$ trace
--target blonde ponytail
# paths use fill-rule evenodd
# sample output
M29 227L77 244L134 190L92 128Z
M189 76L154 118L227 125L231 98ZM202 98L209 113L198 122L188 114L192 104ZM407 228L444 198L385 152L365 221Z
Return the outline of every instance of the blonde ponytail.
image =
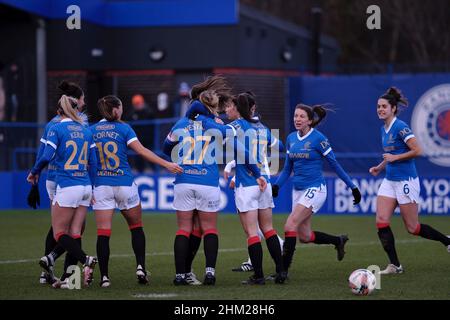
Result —
M81 118L78 114L77 105L77 101L75 98L67 96L68 95L62 95L58 103L58 110L61 114L66 116L74 121L79 122L77 123L83 124L83 122Z
M208 90L201 92L199 96L199 101L207 107L211 112L212 113L217 116L218 115L218 111L217 110L219 106L219 96L212 90Z

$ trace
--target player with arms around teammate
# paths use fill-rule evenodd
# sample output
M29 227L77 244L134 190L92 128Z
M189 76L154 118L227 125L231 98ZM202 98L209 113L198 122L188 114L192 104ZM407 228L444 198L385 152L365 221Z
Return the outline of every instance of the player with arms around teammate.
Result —
M361 194L350 178L337 161L327 138L315 128L326 116L326 109L319 105L311 107L300 103L295 109L294 122L296 130L287 137L286 144L287 153L283 170L273 187L273 193L276 198L279 188L285 183L293 170L292 212L284 225L285 239L283 250L283 263L287 271L293 259L297 236L302 243L333 244L337 252L337 260L342 260L345 254L344 247L348 237L344 235L336 236L317 231L312 231L311 220L313 214L319 211L325 202L327 194L326 184L323 175L323 164L325 160L352 191L355 206L361 199Z
M399 111L399 105L407 106L407 100L396 87L390 87L387 92L378 99L377 112L379 119L385 121L381 129L382 145L384 150L383 161L378 165L368 170L372 175L377 176L382 170L386 169L386 175L378 191L377 200L376 222L379 238L383 247L389 258L390 262L380 274L396 274L403 273L404 269L400 263L396 252L394 236L390 227L390 220L398 204L400 208L400 213L408 232L414 235L440 242L447 247L448 252L450 252L450 238L444 235L428 225L419 223L418 214L418 205L420 193L420 184L415 165L414 158L420 156L421 150L413 133L406 123L396 117Z
M55 240L70 254L83 264L84 285L89 285L92 281L93 269L97 261L95 257L86 255L71 234L75 230L80 234L85 218L85 211L80 212L76 210L80 206L89 207L92 195L91 180L95 173L96 167L96 159L91 132L82 125L82 121L77 112L77 100L73 98L63 95L59 101L57 113L61 118L60 123L54 125L48 133L46 146L42 155L27 177L27 181L33 184L37 183L41 171L55 156L56 172L56 193L53 199L52 218L52 226Z
M136 260L136 274L139 284L148 284L147 272L145 268L145 235L143 230L141 205L137 187L128 162L127 151L131 149L148 161L162 166L173 173L182 173L182 168L176 164L164 160L143 146L139 141L133 129L127 124L121 121L123 109L121 100L115 96L109 95L98 100L97 104L100 114L104 117L101 121L91 127L94 142L96 146L98 163L95 181L93 208L95 213L97 228L97 252L101 277L100 287L110 287L110 281L108 270L109 257L110 253L109 240L111 235L112 221L115 208L119 209L127 222L131 235L132 245Z
M218 136L208 134L200 121L194 121L184 117L178 121L167 137L164 150L167 154L171 153L173 158L182 159L181 164L185 173L176 177L174 191L174 207L177 211L178 229L174 245L175 253L176 275L174 285L187 285L186 275L190 270L186 270L186 261L189 255L189 238L192 230L194 210L198 210L200 225L204 238L204 244L206 260L206 270L203 285L215 285L215 266L218 250L217 213L220 203L219 173L216 156L217 150L222 148L221 138L221 133L217 130ZM212 114L217 115L217 110L219 106L219 96L214 90L206 90L201 92L191 107L201 104L201 108L207 108ZM259 169L254 165L249 165L257 177L260 177ZM172 151L173 147L178 144L182 147ZM213 119L208 119L215 123Z
M241 223L247 237L248 250L254 273L249 279L242 282L244 284L256 285L265 283L262 264L263 256L261 240L257 232L261 229L271 256L274 261L276 268L275 283L283 283L286 279L286 273L283 266L281 252L281 248L277 233L272 224L272 210L274 206L270 184L262 193L259 189L254 176L241 164L237 161L235 180L235 199ZM253 118L255 104L254 97L248 93L243 93L238 95L234 102L227 104L225 110L229 119L234 121L229 124L237 131L237 139L244 141L248 138L250 144L249 149L253 154L266 180L270 182L270 174L267 154L269 146L274 147L278 144L276 138L271 135L270 130L257 120Z

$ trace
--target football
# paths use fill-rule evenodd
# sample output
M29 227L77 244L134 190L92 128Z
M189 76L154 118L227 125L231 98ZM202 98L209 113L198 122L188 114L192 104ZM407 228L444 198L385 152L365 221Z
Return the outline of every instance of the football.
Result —
M360 269L353 271L349 277L348 282L349 280L349 286L352 292L356 295L361 295L365 296L372 293L376 286L376 278L374 274L370 271L366 269Z

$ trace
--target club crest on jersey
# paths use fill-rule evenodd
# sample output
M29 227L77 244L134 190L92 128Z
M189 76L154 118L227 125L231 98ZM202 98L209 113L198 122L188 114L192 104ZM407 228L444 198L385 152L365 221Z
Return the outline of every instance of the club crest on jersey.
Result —
M311 142L309 141L305 143L303 148L306 150L311 150Z
M431 162L441 166L450 167L450 84L443 84L434 87L425 92L420 98L414 108L411 123L412 128L425 154Z
M389 134L388 139L386 143L389 144L394 144L395 142L395 138L394 140L393 134Z

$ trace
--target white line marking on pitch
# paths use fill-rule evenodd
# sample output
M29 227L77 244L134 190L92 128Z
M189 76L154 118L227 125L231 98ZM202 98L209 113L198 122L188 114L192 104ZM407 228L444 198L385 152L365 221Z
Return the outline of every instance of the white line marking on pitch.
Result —
M41 258L37 258L33 259L9 260L0 261L0 265L13 264L26 263L37 262ZM369 241L371 242L349 243L345 246L360 246L377 245L381 245L379 241ZM413 243L426 242L426 239L414 239L416 240L410 239L412 240L396 240L396 244L406 244ZM219 249L219 253L238 252L247 251L247 248L231 248L227 249ZM146 256L167 256L173 255L173 252L156 252L152 253L147 253ZM299 245L302 249L313 248L327 248L327 246L317 246L310 244L301 244ZM114 254L109 257L112 258L123 258L134 257L134 254Z

